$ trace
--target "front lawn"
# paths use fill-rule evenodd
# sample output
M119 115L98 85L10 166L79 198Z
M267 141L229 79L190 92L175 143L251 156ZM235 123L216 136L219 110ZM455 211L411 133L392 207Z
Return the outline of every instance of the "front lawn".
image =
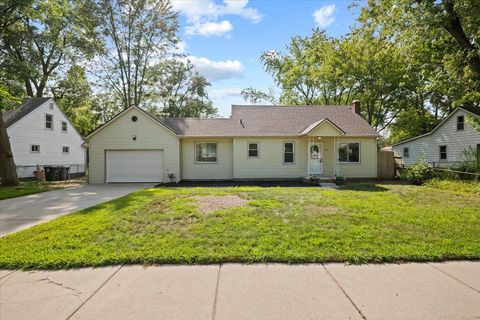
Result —
M8 187L0 186L0 200L18 197L33 194L39 193L52 190L64 188L70 186L79 185L79 182L68 183L68 182L43 183L38 183L35 181L22 181L19 186L12 187Z
M202 263L227 262L310 262L345 261L353 263L391 261L427 261L451 259L480 259L480 197L474 194L458 193L426 187L398 185L354 184L342 186L340 190L324 189L316 187L269 188L251 187L221 188L163 188L142 190L122 198L78 212L0 239L0 268L61 268L129 263Z

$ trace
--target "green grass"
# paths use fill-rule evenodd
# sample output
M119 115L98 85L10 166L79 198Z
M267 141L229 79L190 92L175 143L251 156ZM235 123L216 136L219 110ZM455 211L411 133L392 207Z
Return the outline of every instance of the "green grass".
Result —
M356 184L343 186L340 190L323 189L315 187L295 188L262 188L258 187L151 189L141 190L125 197L48 222L0 239L0 268L63 268L131 263L205 263L228 262L263 262L270 261L294 263L305 262L345 261L354 263L404 261L434 261L452 259L480 259L480 199L479 195L458 193L426 187L395 185ZM198 210L194 196L203 195L224 195L235 194L247 200L244 206L203 213Z
M448 190L461 193L478 194L480 195L480 182L476 181L449 180L447 179L433 179L426 182L426 186L430 187L444 190Z
M44 184L40 184L35 181L24 181L26 182L21 182L19 186L13 187L8 187L0 186L0 200L18 197L43 192L55 189L52 185Z

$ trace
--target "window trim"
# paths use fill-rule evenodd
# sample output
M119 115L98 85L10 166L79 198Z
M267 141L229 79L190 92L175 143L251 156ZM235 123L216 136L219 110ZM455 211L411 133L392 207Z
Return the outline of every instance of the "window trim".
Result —
M403 157L405 158L409 158L409 147L404 147L403 150Z
M295 165L296 159L296 150L295 141L283 141L282 144L282 164L287 165ZM292 143L293 149L292 153L293 157L292 162L285 162L285 144L287 144L288 143Z
M338 159L338 163L341 164L361 164L361 142L359 141L350 141L346 142L339 142L338 145L337 151ZM340 153L339 155L340 146L344 144L348 144L346 145L353 144L358 144L359 155L358 156L358 161L353 162L347 161L340 161ZM347 154L347 159L348 157L348 152Z
M194 142L194 163L197 164L218 164L219 157L219 153L218 150L219 150L217 141L196 141L198 142ZM216 146L216 161L197 161L197 146L201 144L215 144Z
M63 133L67 133L68 131L68 122L66 121L61 121L61 132ZM63 130L63 126L65 123L65 130Z
M439 145L439 161L448 161L448 149L447 145ZM445 159L442 159L442 150L441 152L442 147L445 147Z
M30 153L40 153L40 145L38 144L30 144ZM32 147L34 146L38 146L38 151L32 151Z
M455 118L457 119L456 126L456 130L459 131L464 131L465 129L465 117L464 115L460 115ZM464 120L461 122L459 121L460 117L461 118ZM459 125L461 124L461 128L459 128Z
M45 130L49 130L53 131L54 129L54 115L50 113L45 113L44 124L44 128ZM47 125L47 117L49 114L52 118L50 122L51 124L51 128L48 128Z
M260 157L260 143L257 141L248 141L247 144L247 158L250 159L259 159ZM257 154L257 156L250 156L250 144L256 144L257 146L257 150L256 148ZM252 150L254 150L253 148Z
M69 146L62 146L62 154L69 154L70 153L69 150L70 152ZM64 148L67 148L67 150L65 153Z

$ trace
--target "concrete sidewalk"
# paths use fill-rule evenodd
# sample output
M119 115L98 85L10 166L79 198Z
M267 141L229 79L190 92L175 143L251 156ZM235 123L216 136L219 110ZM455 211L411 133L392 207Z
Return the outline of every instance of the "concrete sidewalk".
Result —
M69 188L45 192L26 196L3 200L0 200L0 236L15 232L53 219L66 214L70 213L121 197L137 190L149 187L153 187L155 184L130 183L130 184L87 185L79 187Z
M0 276L0 320L27 319L245 319L480 319L480 262L421 263L348 266L341 264L316 264L296 265L274 264L229 264L201 266L122 266L59 271L1 271Z

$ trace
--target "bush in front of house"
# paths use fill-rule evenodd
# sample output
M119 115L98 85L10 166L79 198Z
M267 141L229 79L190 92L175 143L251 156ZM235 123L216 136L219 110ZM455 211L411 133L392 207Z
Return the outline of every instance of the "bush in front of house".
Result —
M428 180L432 178L432 171L427 162L423 159L420 160L420 161L409 167L404 171L404 178L411 183L415 185L421 185L427 181Z

